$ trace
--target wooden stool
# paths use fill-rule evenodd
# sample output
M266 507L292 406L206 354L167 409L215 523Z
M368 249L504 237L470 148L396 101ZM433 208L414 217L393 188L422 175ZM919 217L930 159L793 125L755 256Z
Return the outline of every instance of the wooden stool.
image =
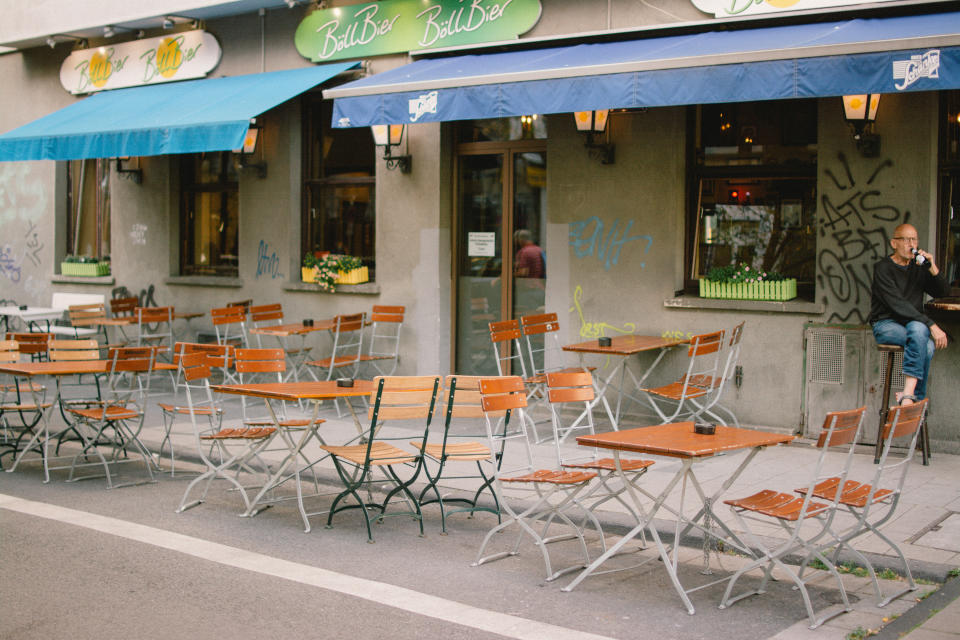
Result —
M878 465L882 450L883 440L882 436L883 428L889 411L893 365L896 354L903 352L903 346L891 344L877 344L878 351L882 354L887 353L883 380L882 405L879 413L880 418L874 463ZM923 466L928 466L931 457L927 423L925 419L921 426L921 432L918 438L917 445L921 450Z

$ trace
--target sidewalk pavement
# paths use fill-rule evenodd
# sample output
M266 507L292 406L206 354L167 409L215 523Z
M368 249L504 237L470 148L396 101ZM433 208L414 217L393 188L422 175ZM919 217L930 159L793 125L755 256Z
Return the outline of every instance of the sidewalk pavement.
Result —
M833 619L816 631L807 630L805 619L775 637L784 640L808 638L836 638L839 631L875 630L913 608L918 598L933 591L932 585L946 580L950 571L960 566L960 457L935 452L928 467L921 464L919 454L914 458L896 515L882 530L900 545L911 566L914 577L921 581L920 588L881 609L873 606L872 588L868 580L849 577L855 593L863 596L854 611ZM760 453L724 496L731 497L746 496L765 488L789 491L807 483L818 453L809 441L797 440L790 444L766 449ZM911 633L911 640L960 636L960 601L956 601ZM697 465L697 475L707 494L717 489L741 461L743 453L735 452L705 461ZM339 444L357 437L357 426L348 414L338 418L332 402L322 406L320 416L326 419L319 432L328 443ZM151 451L158 452L163 435L163 422L157 402L172 402L170 391L154 395L141 438ZM887 568L903 573L898 561L883 541L873 535L860 537L856 548L868 555L878 570ZM172 438L176 456L186 462L197 462L196 447L190 422L181 418L174 424ZM659 457L643 479L643 485L655 495L672 478L679 462ZM597 515L606 533L620 535L633 527L633 520L623 507L609 500L609 510ZM872 446L858 447L851 474L854 478L871 478L874 471ZM533 446L537 466L556 467L557 448L552 443ZM225 426L240 426L242 422L239 398L225 398ZM337 484L332 463L325 460L315 467L322 483ZM475 480L453 480L444 484L450 491L475 489ZM262 401L247 402L248 418L267 416ZM292 502L277 508L288 510L291 527L301 527L301 521ZM482 424L458 425L455 430L483 433ZM673 491L667 504L674 509L680 509L680 491ZM673 522L657 520L657 527L673 537ZM322 453L314 443L307 450L307 458L318 461ZM782 530L774 525L760 533L770 537L783 537ZM561 452L572 453L578 448L574 441L561 444ZM701 545L699 537L681 542L698 549ZM360 426L366 427L366 411L358 409ZM285 451L274 451L266 460L279 460ZM169 470L168 449L160 463ZM685 509L696 508L688 497ZM503 468L511 467L508 454ZM412 430L407 431L410 438L418 435ZM953 580L948 585L960 585L960 580ZM733 519L725 520L728 525L735 525ZM434 423L442 430L442 420ZM54 423L63 421L55 414Z

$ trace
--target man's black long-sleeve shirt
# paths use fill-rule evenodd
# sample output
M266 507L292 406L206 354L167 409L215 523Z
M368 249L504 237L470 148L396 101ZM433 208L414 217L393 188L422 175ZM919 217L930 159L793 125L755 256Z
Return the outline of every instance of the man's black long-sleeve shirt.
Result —
M883 319L892 319L904 325L910 321L919 321L929 326L935 323L923 313L924 292L935 298L948 295L949 287L942 271L934 277L925 266L918 265L912 261L906 266L897 265L889 256L875 263L872 287L871 308L869 318L871 324Z

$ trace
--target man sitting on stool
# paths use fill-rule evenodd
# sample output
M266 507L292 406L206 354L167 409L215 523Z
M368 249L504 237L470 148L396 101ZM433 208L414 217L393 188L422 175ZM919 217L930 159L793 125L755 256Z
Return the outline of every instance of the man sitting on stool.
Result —
M924 292L936 298L948 295L949 286L928 252L917 249L918 235L913 225L901 224L895 230L890 243L895 253L874 264L870 317L874 336L877 344L892 344L904 347L903 366L904 390L896 396L902 406L925 398L930 362L935 350L947 347L947 337L944 331L923 313Z

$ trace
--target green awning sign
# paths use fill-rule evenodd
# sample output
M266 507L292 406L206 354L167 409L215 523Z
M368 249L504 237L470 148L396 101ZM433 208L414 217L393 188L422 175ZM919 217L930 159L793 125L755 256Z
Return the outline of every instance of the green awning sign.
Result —
M357 58L423 49L447 47L514 39L534 26L541 15L540 0L386 0L375 2L317 10L305 17L296 30L295 45L299 53L314 62L323 62L347 58Z

